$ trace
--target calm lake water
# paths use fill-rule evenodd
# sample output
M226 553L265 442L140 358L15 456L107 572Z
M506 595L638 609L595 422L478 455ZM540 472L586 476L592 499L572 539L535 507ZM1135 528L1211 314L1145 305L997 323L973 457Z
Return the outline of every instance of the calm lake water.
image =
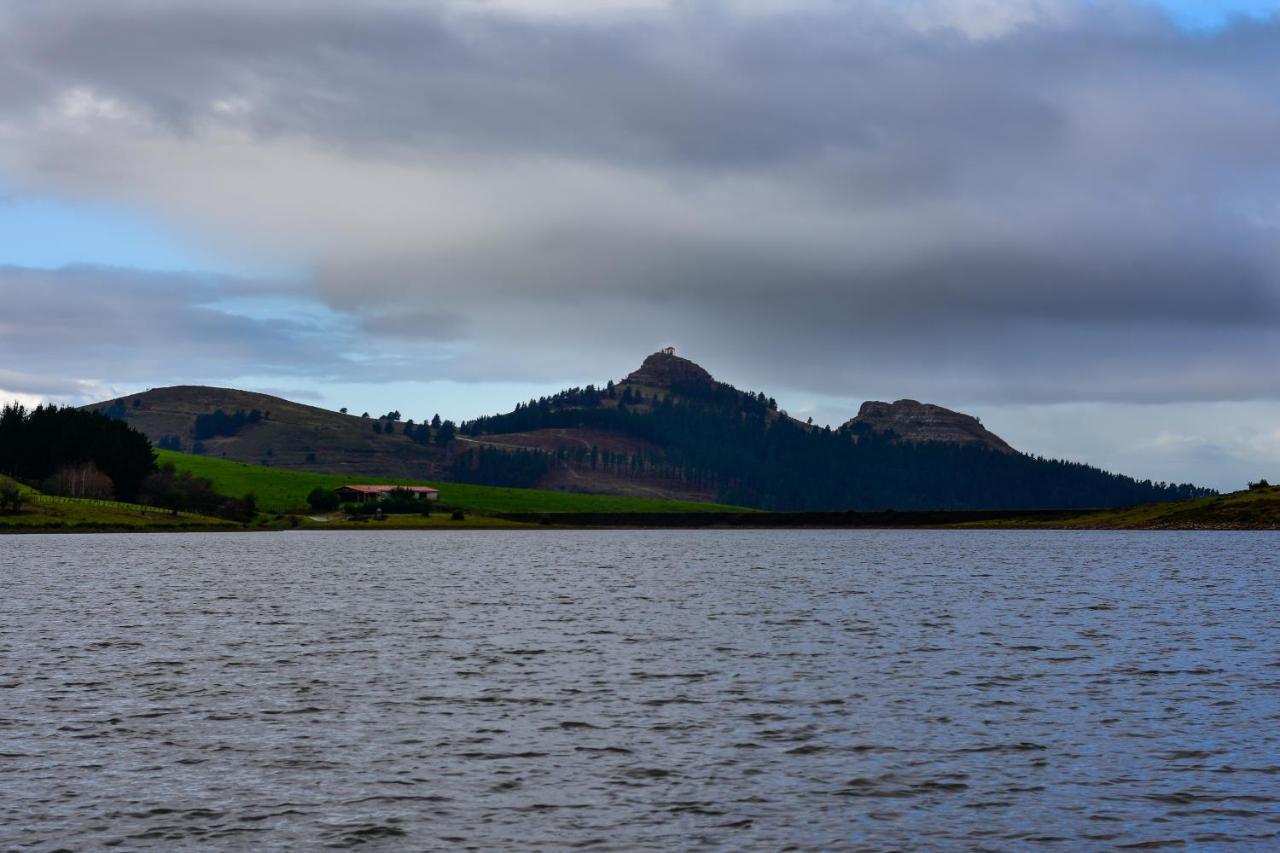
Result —
M1275 534L860 531L497 532L0 536L0 848L303 848L362 845L369 849L473 847L936 849L1087 848L1181 843L1198 850L1280 848L1280 589Z

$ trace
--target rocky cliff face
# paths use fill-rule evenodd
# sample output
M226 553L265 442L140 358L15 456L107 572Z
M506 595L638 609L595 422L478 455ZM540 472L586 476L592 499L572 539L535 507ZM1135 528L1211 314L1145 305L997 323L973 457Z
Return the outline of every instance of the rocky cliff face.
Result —
M1002 439L984 428L976 418L935 405L905 399L890 403L872 401L864 402L857 416L845 426L863 425L879 432L894 432L902 442L918 443L979 444L1004 453L1017 452Z

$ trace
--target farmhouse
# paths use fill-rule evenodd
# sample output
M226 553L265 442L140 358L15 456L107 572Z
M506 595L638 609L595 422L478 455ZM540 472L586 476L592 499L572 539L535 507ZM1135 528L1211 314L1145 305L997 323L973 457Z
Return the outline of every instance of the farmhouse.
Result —
M373 485L345 485L338 487L335 491L340 500L346 503L356 503L373 502L384 500L392 491L400 491L408 493L418 500L435 501L439 499L439 490L430 487L420 486Z

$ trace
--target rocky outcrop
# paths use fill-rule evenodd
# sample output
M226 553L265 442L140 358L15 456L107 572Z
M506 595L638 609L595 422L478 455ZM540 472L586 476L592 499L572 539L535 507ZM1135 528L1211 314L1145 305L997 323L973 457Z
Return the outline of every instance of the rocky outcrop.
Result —
M663 350L649 356L645 359L640 368L628 375L622 382L648 387L669 389L675 386L697 386L714 387L716 383L712 376L704 369L692 361L676 356L673 351Z
M984 428L977 418L938 406L905 399L891 403L868 401L862 405L857 416L846 423L846 427L861 425L877 432L893 432L900 441L914 443L979 444L1004 453L1017 452L998 436Z

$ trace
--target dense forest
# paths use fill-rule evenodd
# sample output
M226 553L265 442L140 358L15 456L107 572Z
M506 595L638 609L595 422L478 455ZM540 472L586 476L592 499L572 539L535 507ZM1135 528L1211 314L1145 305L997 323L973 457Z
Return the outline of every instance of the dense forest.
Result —
M135 501L143 481L155 471L155 458L148 438L121 421L102 413L49 405L28 409L17 403L0 409L0 472L31 483L74 483L98 496L101 489L122 500Z
M465 450L456 457L451 472L452 481L484 485L512 487L530 487L536 485L548 471L552 457L543 451L522 449L511 451L482 446Z
M630 454L612 454L593 448L587 462L627 477L660 479L713 487L719 501L774 510L1009 509L1103 507L1198 497L1210 492L1193 486L1140 481L1082 464L1000 452L974 445L900 443L893 435L862 428L834 430L810 427L778 414L773 400L719 384L672 388L673 394L642 398L629 389L575 389L520 405L512 413L479 418L462 425L461 433L472 436L553 428L586 428L611 431L643 440L661 450ZM529 485L538 466L564 461L564 452L506 459L497 450L469 457L465 470L469 481Z

